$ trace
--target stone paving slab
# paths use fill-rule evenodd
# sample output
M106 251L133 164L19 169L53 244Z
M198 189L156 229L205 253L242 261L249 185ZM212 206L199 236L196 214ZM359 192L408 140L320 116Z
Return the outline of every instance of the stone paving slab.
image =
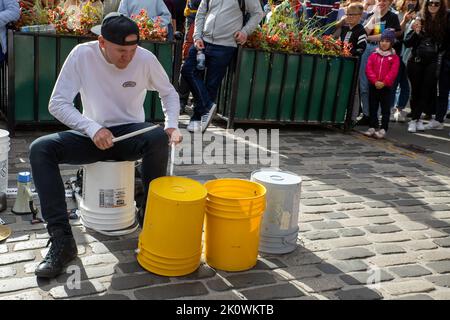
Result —
M82 271L78 288L69 287L74 276L69 272L49 281L36 280L33 273L35 267L46 253L47 233L43 224L31 225L27 216L15 216L10 210L15 198L8 198L8 208L0 216L13 230L12 237L0 243L0 299L33 299L38 300L77 299L125 300L129 299L232 300L252 299L259 300L284 299L304 300L327 299L355 299L368 300L391 299L450 299L450 177L447 168L431 161L423 155L405 152L388 141L378 141L366 138L357 133L344 134L340 131L314 127L305 129L280 129L280 168L298 173L303 180L298 224L300 228L296 249L290 253L277 255L259 254L255 268L240 272L226 272L209 267L203 255L199 269L192 274L181 277L166 277L147 272L136 262L135 253L139 230L129 235L111 238L85 228L77 221L72 222L74 232L80 254L72 265ZM175 165L175 175L187 176L202 182L219 177L250 178L250 173L262 166L257 164L210 164L186 165ZM11 141L11 150L9 154L9 187L15 187L17 171L29 170L28 145L44 132L19 132ZM77 166L62 166L64 180L74 176ZM224 135L224 128L212 127L211 132ZM244 144L237 142L239 151Z

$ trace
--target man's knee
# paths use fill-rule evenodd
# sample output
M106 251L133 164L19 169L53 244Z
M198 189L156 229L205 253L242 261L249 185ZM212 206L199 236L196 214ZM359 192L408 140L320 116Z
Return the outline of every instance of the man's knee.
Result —
M52 148L52 141L45 136L37 139L32 142L29 148L29 152L30 156L29 156L31 164L32 164L44 159L49 153L49 152Z
M30 160L32 163L40 159L41 159L42 155L46 153L48 148L48 143L45 138L46 137L40 137L32 142L29 149L30 149Z

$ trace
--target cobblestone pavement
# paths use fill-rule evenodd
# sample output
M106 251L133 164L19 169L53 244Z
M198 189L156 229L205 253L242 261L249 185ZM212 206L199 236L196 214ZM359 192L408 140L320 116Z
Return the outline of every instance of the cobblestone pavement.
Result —
M232 300L257 299L450 299L450 178L448 169L421 156L397 148L388 141L376 141L355 133L345 134L340 131L317 128L296 130L287 128L280 131L280 168L298 173L303 179L299 225L298 248L291 253L282 255L260 255L256 266L248 271L231 273L213 269L204 263L192 274L181 277L163 277L144 271L135 260L138 231L130 235L111 238L86 229L77 221L72 223L80 255L75 264L82 267L82 281L80 289L69 290L66 283L71 274L64 274L51 281L38 281L32 272L45 254L48 237L43 224L31 225L27 216L18 216L9 212L15 198L8 199L8 209L0 215L13 229L13 235L0 244L0 299L228 299ZM175 167L175 175L191 177L202 182L210 179L226 177L249 178L251 172L259 165L179 165ZM15 187L17 172L29 169L28 144L43 132L18 132L12 142L9 157L9 187ZM74 174L75 166L61 166L66 179ZM224 129L212 128L215 134L222 134Z

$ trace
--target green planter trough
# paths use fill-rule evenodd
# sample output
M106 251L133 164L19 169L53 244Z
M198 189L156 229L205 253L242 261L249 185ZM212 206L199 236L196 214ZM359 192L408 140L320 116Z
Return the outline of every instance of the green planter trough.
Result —
M60 124L48 111L48 104L52 91L60 70L67 56L76 45L80 43L93 40L95 38L37 33L25 33L8 30L8 95L6 113L9 131L13 134L17 125L29 125L34 126L54 124ZM174 79L178 79L180 61L175 59L178 55L174 53L179 49L179 42L158 42L142 41L140 45L154 53L165 69L174 84ZM144 104L147 121L163 121L164 117L157 92L148 92ZM78 96L75 100L75 106L81 110L81 100Z
M240 48L237 56L236 65L229 69L225 77L219 92L218 105L218 116L227 121L228 127L232 127L239 123L294 123L340 124L345 125L350 119L358 71L358 62L357 58L335 57L301 54L270 53L254 49Z

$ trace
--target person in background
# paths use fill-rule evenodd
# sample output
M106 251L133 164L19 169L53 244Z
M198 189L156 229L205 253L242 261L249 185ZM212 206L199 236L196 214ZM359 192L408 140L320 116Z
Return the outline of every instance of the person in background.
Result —
M187 82L195 100L194 111L187 129L191 132L205 131L209 125L215 113L217 106L215 102L218 89L228 67L236 54L238 45L242 45L247 41L247 37L254 31L263 17L263 12L259 0L245 0L245 10L249 17L244 23L244 15L238 1L222 0L207 1L203 0L200 4L195 20L194 45L190 48L188 57L183 65L181 72ZM206 77L202 77L204 72L198 69L197 55L204 58L206 69Z
M176 31L181 31L184 35L185 31L185 18L184 11L186 6L187 0L174 0L175 9L176 25Z
M441 69L439 56L445 49L447 14L446 6L444 0L426 0L420 12L420 16L414 20L411 31L407 34L404 40L405 47L412 47L412 53L407 65L407 71L409 79L411 83L411 97L410 104L412 113L408 128L408 132L413 132L426 130L420 116L430 104L435 106L438 74ZM438 128L443 124L437 121L439 123L433 122L429 128Z
M361 0L346 0L340 7L338 11L337 18L338 21L340 21L343 19L345 19L346 11L349 5L353 3L361 3ZM367 16L367 12L364 9L364 5L363 7L363 12L361 16L361 22L363 22L366 20ZM344 23L346 22L344 21L343 21Z
M160 18L162 27L166 27L168 32L168 40L173 40L173 28L171 25L172 18L169 10L165 4L163 0L121 0L117 11L129 17L133 15L138 15L142 9L146 10L149 18L153 21L156 21L158 17Z
M170 25L172 29L171 32L173 33L177 31L176 26L176 14L175 5L173 1L174 0L164 0L164 2L169 11L171 15L171 23Z
M368 13L374 12L373 11L376 7L376 0L365 0L364 3L364 11Z
M340 0L306 0L305 4L306 6L306 19L316 19L318 27L322 27L327 26L324 34L332 34L334 31L334 27L330 27L330 23L331 24L337 20L337 14L340 7Z
M431 129L440 130L444 129L445 116L449 107L448 103L449 99L450 71L450 12L447 6L447 11L445 27L446 28L445 37L443 43L443 47L441 51L441 59L439 64L438 62L438 75L439 73L438 82L438 95L436 103L436 107L435 118L430 120L430 122L423 127L427 130ZM446 3L441 3L442 6Z
M183 62L187 59L190 49L194 43L193 38L194 29L195 25L195 18L198 8L200 4L201 0L188 0L185 7L184 12L184 16L186 17L185 28L185 32L183 45L182 50L182 58ZM185 112L186 107L188 104L190 94L189 85L181 74L180 75L178 90L180 99L181 112Z
M333 36L337 39L339 37L342 42L351 44L351 55L357 57L361 57L365 50L367 45L367 36L364 26L360 23L364 10L363 5L358 2L352 2L346 8L346 14L343 18L342 23L343 26L339 27L335 32ZM352 121L355 122L359 113L360 103L359 95L355 93L352 117ZM355 91L357 93L359 89L358 79Z
M366 74L370 84L369 87L369 128L364 134L367 136L373 136L379 139L384 138L388 129L391 106L391 91L399 70L400 59L393 48L396 38L395 33L392 29L387 29L382 33L379 46L369 57L366 68ZM378 111L381 106L381 129L378 131L375 130L379 128Z
M8 23L16 21L20 18L20 9L17 0L0 0L0 65L6 60L7 44L7 38L6 27Z
M404 110L409 101L410 93L410 86L406 71L406 63L410 54L410 49L406 48L402 45L401 52L399 52L401 58L400 63L400 68L399 73L393 87L394 89L392 93L392 104L394 107L391 111L391 121L405 122L407 114ZM398 12L398 16L403 36L402 37L402 43L404 37L409 30L411 24L420 8L418 0L398 0L396 4L396 8Z
M368 18L364 26L368 35L367 42L367 46L365 51L361 57L360 70L359 75L360 95L363 117L358 121L358 125L369 125L369 83L365 71L368 58L373 51L378 47L378 43L380 40L382 32L386 29L393 29L396 33L396 37L401 37L401 29L399 20L396 14L389 9L393 0L376 0L376 7L374 11L368 14ZM394 47L397 53L401 50L396 43Z

